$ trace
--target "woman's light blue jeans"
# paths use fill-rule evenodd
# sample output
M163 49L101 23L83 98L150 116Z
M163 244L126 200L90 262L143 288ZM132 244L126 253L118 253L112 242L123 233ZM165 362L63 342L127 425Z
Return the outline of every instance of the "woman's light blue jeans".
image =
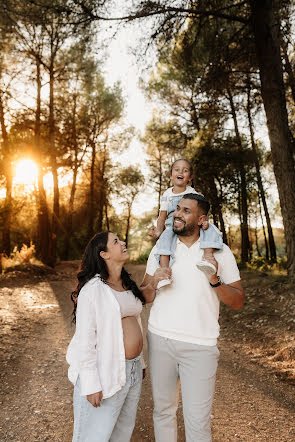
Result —
M138 403L141 391L142 379L142 368L140 356L131 360L126 360L126 384L116 394L109 398L102 400L101 406L96 408L91 405L85 396L81 396L80 391L80 382L79 377L74 388L74 427L73 442L129 442L134 428Z

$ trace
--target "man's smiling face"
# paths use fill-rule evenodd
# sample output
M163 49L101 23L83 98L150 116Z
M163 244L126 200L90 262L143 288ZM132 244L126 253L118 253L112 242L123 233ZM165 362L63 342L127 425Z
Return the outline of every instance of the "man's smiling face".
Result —
M180 236L189 236L193 234L197 231L199 231L201 222L199 217L205 216L200 209L196 200L186 199L182 199L177 206L173 216L173 232Z

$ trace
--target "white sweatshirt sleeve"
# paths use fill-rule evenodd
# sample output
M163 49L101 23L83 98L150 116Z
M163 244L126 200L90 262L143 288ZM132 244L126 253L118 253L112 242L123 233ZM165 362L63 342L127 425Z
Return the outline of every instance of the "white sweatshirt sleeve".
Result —
M76 322L76 331L78 335L78 345L79 353L80 371L79 371L81 386L81 396L87 395L101 391L102 388L96 362L97 329L96 316L96 311L95 306L91 299L91 288L87 288L85 291L81 290L78 299Z

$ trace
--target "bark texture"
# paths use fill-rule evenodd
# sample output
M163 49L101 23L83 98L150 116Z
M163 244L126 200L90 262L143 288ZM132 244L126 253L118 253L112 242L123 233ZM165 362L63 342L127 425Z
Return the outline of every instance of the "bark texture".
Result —
M257 183L263 207L267 225L270 256L270 260L273 262L277 261L276 253L276 249L272 227L264 190L260 170L260 166L254 136L254 132L251 113L250 87L249 83L247 93L247 113L250 133L251 143L253 153L256 172Z
M260 73L261 86L261 90L266 116L271 148L274 169L279 195L285 233L287 254L287 264L288 272L291 278L295 280L295 175L294 158L292 152L292 145L288 123L282 65L280 50L279 28L279 24L275 17L274 2L270 0L256 0L251 2L252 20L255 39L256 50Z

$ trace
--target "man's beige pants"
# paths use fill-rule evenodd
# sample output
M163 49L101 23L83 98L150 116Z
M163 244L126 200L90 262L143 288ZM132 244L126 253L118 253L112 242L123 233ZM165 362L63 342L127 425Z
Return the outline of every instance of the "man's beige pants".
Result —
M179 383L180 379L186 438L186 442L211 442L210 416L214 393L216 373L218 363L219 351L217 346L198 345L170 339L148 332L149 359L151 379L154 403L154 429L156 442L177 442L177 427L176 414L178 403Z

